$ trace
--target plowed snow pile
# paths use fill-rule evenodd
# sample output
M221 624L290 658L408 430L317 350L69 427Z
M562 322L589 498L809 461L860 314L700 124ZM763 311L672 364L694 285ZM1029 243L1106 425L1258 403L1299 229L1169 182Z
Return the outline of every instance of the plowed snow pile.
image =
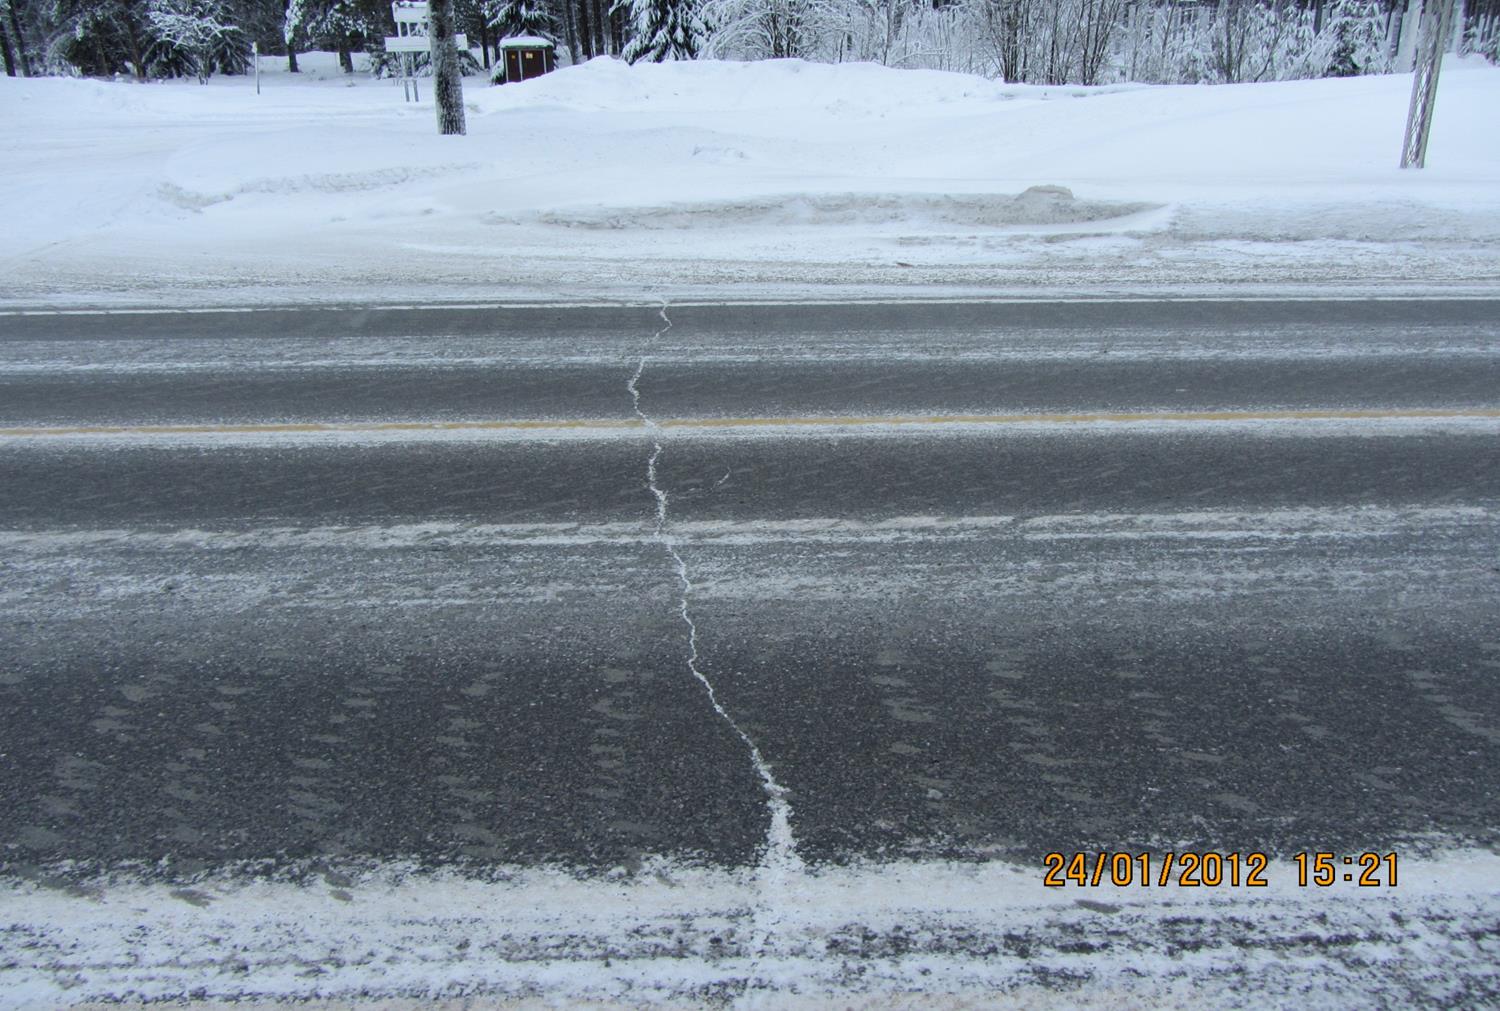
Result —
M0 107L11 146L0 173L10 225L0 237L3 304L138 303L226 304L294 299L484 298L886 294L915 288L951 294L1139 291L1492 289L1500 279L1500 131L1494 130L1500 69L1449 58L1443 75L1427 170L1396 169L1410 86L1409 75L1218 87L1019 87L961 74L788 61L627 65L605 57L516 86L467 81L468 136L438 137L427 87L420 104L405 104L399 84L339 74L314 53L295 77L267 57L262 95L244 78L162 83L0 79Z

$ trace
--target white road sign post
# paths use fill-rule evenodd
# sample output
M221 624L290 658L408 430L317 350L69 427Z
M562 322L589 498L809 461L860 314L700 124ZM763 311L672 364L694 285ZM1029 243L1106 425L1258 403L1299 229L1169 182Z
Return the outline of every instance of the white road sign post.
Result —
M400 62L404 99L415 102L419 100L415 70L416 54L431 52L429 4L423 0L393 0L392 11L398 35L384 37L386 53L401 53ZM461 49L467 48L466 34L460 33L455 36L455 45Z

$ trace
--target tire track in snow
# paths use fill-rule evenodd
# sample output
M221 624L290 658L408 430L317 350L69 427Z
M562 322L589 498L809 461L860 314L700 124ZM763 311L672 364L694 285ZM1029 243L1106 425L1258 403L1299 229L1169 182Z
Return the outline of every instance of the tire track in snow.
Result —
M656 521L653 537L662 545L673 562L681 588L677 609L688 633L687 668L703 687L714 711L743 742L765 792L770 819L766 848L761 865L761 880L771 911L779 906L789 880L804 869L790 824L791 810L787 788L778 781L755 742L721 704L714 685L700 668L696 626L689 606L694 587L687 565L669 528L669 496L658 480L658 463L665 449L659 437L660 425L642 409L639 383L650 357L650 351L673 326L664 300L658 314L665 325L656 332L643 350L634 373L627 384L634 412L653 437L652 451L647 462L647 485L656 501ZM773 916L757 923L760 928L772 930L777 918Z

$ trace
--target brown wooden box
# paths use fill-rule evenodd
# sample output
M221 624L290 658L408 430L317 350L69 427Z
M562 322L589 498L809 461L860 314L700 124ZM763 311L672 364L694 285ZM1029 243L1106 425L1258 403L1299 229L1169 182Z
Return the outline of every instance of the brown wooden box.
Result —
M504 68L503 83L513 83L533 78L554 70L556 66L555 47L553 43L537 37L520 37L502 40L500 44Z

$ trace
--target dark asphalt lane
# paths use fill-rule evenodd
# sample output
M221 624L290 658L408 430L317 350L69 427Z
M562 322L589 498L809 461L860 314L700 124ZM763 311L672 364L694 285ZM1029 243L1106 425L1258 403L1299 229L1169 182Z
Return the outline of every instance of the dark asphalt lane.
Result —
M710 520L1022 514L1087 510L1148 512L1205 508L1457 503L1500 498L1500 441L1492 433L1307 435L1202 430L1095 434L1065 428L1053 433L862 435L673 440L661 467L678 515ZM644 519L655 511L645 485L643 436L597 441L242 447L223 449L31 444L0 453L0 514L8 528L190 524L218 528L268 523L410 522L426 518L480 522L595 522Z
M1092 848L1336 849L1500 841L1500 440L1490 428L1305 430L1289 422L1252 428L899 431L714 438L668 431L656 478L669 497L669 532L689 574L700 667L788 791L799 854L816 862L899 855L1016 856ZM691 675L676 563L653 534L655 502L647 483L650 431L593 438L348 443L0 440L0 863L14 873L71 859L191 868L236 860L403 858L487 863L559 860L601 869L660 852L747 865L765 846L768 806L745 747ZM1424 356L1382 352L1328 383L1362 403L1378 404ZM1100 309L1023 308L1008 323L1024 343L1043 325L1084 333ZM1487 376L1486 330L1463 304L1442 343ZM831 414L907 397L815 380L804 393ZM1269 309L1305 324L1374 326L1367 304ZM1057 408L1083 407L1120 377L1082 359ZM1249 310L1161 307L1178 327L1255 324ZM648 363L639 386L647 413L671 399ZM615 414L628 413L629 348L619 346ZM1465 398L1494 409L1500 393L1453 380ZM307 365L319 389L337 388L337 364ZM650 312L628 315L640 348L653 336ZM661 342L693 343L688 309ZM943 307L931 326L959 331L960 309ZM809 328L825 310L776 310ZM1415 310L1400 304L1391 318L1415 326Z
M1229 407L1282 408L1464 408L1486 405L1500 384L1500 361L1414 351L1411 355L1326 361L1269 360L1164 362L1158 361L1038 362L1034 361L902 362L763 361L737 364L655 361L640 390L667 417L818 416L834 405L850 414L906 414L923 410L951 415L1056 411L1199 410ZM244 374L228 369L172 374L101 375L92 373L0 377L0 426L73 424L290 422L305 421L628 418L629 406L620 396L621 376L633 364L624 359L586 367L436 367L416 365Z
M1227 299L967 302L919 301L820 304L774 303L689 304L670 307L670 318L688 328L741 340L774 331L796 336L839 335L885 329L962 334L990 330L1042 331L1104 328L1121 325L1203 332L1223 326L1394 326L1420 328L1430 325L1494 326L1494 299ZM7 340L148 339L260 339L292 336L376 338L421 335L442 339L478 335L540 335L548 339L580 340L600 335L634 340L660 309L650 304L641 307L593 306L362 307L163 312L129 310L112 312L0 311L0 336Z
M651 366L640 387L660 417L761 416L843 413L993 413L1071 410L1262 408L1464 408L1489 404L1500 385L1500 314L1492 303L1351 303L1324 304L1106 303L1059 311L1056 306L934 306L915 316L909 307L688 307L672 309L673 327L650 346ZM644 310L523 310L414 313L249 313L231 316L0 317L0 425L520 418L627 418L633 415L619 388L650 332L665 325L655 312Z
M955 531L920 526L891 540L876 528L682 522L702 668L789 788L800 853L813 861L902 854L1036 856L1057 848L1171 846L1277 850L1405 845L1432 835L1495 842L1500 758L1498 514L1406 505L1371 518L1342 513L1200 515L1184 530L1156 520L1066 517ZM655 853L752 863L766 834L766 805L743 748L689 677L673 567L644 522L557 535L531 528L438 527L417 523L223 534L53 533L6 545L3 804L10 860L201 861L279 857L571 862L605 867Z

